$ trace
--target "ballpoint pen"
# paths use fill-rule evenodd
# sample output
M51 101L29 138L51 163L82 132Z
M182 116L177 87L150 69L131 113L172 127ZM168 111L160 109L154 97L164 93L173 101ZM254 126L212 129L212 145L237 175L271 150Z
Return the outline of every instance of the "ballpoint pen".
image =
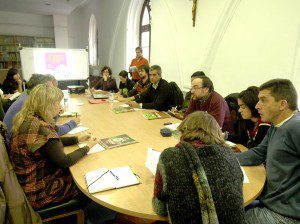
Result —
M108 171L114 176L116 180L119 180L118 176L114 174L111 170Z
M102 174L91 183L87 186L88 188L93 184L96 182L107 173L110 171L108 170Z

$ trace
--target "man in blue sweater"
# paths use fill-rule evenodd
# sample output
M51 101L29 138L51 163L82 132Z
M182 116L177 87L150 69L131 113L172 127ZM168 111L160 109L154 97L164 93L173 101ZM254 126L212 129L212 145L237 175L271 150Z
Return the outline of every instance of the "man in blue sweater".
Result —
M276 223L300 223L300 113L297 112L297 93L291 81L286 79L273 79L260 86L259 93L259 101L256 106L263 121L266 122L273 122L261 144L243 153L237 154L237 157L241 165L248 166L261 164L266 160L266 175L267 177L264 189L261 195L260 200L261 204L253 209L249 209L246 213L246 222L250 224L255 223L271 224Z
M54 76L51 75L33 74L27 84L27 91L26 91L10 106L5 115L4 118L3 122L6 124L8 132L8 137L7 142L11 137L11 132L13 121L13 119L15 116L21 109L30 92L36 85L46 83L48 82L51 85L57 86L57 81ZM76 127L79 122L79 117L75 119L70 121L62 125L57 126L58 128L58 135L60 136L65 134L71 130Z

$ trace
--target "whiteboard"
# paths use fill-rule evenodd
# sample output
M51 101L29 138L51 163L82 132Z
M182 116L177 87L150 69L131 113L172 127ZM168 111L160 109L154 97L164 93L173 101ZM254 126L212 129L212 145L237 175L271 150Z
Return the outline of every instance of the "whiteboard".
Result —
M20 52L21 61L22 65L22 70L23 78L28 81L32 74L36 73L41 74L50 74L54 76L57 80L83 80L88 78L89 69L88 64L88 52L84 49L71 49L49 48L23 48Z

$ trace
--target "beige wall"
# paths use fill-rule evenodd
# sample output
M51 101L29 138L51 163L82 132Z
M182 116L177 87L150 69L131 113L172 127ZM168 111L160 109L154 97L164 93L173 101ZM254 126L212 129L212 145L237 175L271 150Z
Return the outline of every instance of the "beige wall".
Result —
M253 0L249 1L235 0L204 0L198 1L197 8L196 26L192 28L192 16L191 12L193 1L161 0L152 0L152 43L151 60L152 64L160 64L163 69L163 76L168 80L177 81L181 88L189 88L190 82L190 75L197 70L203 70L211 77L215 84L215 89L223 95L240 91L251 85L259 85L272 78L281 77L288 78L295 82L296 86L300 87L300 14L300 0L285 1L281 0Z

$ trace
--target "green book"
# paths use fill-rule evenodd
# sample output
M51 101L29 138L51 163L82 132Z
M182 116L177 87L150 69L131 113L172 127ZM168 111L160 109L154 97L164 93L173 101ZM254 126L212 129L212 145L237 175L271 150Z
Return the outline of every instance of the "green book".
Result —
M154 111L156 112L144 112L143 115L146 119L150 120L159 119L166 118L170 118L170 114L169 116L167 113L159 111Z
M112 111L116 114L124 113L129 112L135 111L133 110L135 109L128 107L115 107L117 108L113 108Z
M109 148L107 149L118 147L135 143L137 143L137 141L130 137L126 134L122 134L124 135L120 135L108 138L100 139L99 144L103 146L105 148Z

